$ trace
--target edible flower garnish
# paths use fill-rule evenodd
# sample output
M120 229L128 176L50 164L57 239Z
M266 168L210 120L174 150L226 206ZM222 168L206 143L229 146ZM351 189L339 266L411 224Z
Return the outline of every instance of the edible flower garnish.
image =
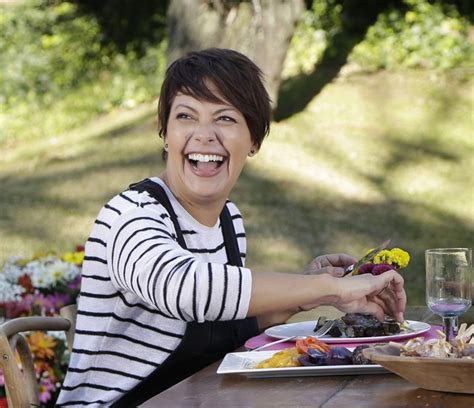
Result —
M409 263L410 259L409 253L399 248L395 248L391 249L386 249L382 250L375 255L372 261L366 263L360 266L357 271L353 271L352 275L370 273L374 275L378 275L389 270L393 269L398 270L407 267Z

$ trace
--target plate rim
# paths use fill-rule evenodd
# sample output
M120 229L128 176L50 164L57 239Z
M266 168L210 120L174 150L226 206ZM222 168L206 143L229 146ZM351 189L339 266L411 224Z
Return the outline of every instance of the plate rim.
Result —
M320 337L319 339L328 344L337 344L360 343L379 342L396 340L414 337L423 334L430 330L432 326L428 323L414 320L405 320L409 325L414 324L419 324L424 325L424 328L414 332L398 333L393 335L366 337L352 337L354 338L346 337ZM276 335L270 333L273 329L284 326L295 326L299 324L311 322L311 323L316 324L318 320L306 320L306 321L287 323L270 327L264 331L264 334L275 339L283 339L290 336L289 334L285 335ZM290 341L294 341L297 339L289 340Z

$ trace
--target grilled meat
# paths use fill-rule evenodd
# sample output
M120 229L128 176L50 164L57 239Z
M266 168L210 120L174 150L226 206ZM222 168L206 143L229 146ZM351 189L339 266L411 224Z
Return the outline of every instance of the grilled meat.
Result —
M351 338L362 337L371 337L398 334L400 331L400 327L398 323L391 319L387 319L383 322L381 322L371 315L358 313L349 313L336 320L330 331L327 334L332 337L347 337ZM316 325L315 330L322 326L325 322L320 319Z

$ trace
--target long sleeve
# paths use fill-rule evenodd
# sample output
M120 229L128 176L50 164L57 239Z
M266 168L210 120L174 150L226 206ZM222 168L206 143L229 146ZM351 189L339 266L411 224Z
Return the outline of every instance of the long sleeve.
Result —
M107 262L112 282L119 290L131 292L166 315L185 321L225 320L245 318L247 312L251 293L251 273L247 268L232 266L206 260L205 255L210 251L221 249L222 245L212 248L193 248L192 251L181 248L176 240L174 228L163 207L155 206L163 211L137 207L123 213L115 219L107 240ZM219 228L220 240L224 242Z

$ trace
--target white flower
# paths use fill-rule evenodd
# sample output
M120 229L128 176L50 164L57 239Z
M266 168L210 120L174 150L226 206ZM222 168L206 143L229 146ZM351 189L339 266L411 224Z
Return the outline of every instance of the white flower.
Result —
M17 301L21 300L21 296L24 292L24 288L17 283L20 276L24 273L18 265L16 265L16 261L21 258L17 257L10 257L7 261L2 271L0 271L0 302L4 302Z
M47 288L55 286L59 282L66 282L74 279L81 272L81 268L78 266L64 261L54 256L49 256L47 257L32 261L27 264L24 269L24 273L26 273L30 276L33 286L37 288Z
M19 285L10 282L6 280L4 275L0 272L0 303L14 301L21 301L21 295L24 291L24 288Z
M21 296L26 290L18 284L19 278L26 274L30 277L33 287L38 288L52 288L60 282L68 282L72 280L81 273L81 267L63 260L55 256L46 256L42 258L33 260L25 264L23 258L19 257L10 257L0 271L0 302L18 301L21 300Z

